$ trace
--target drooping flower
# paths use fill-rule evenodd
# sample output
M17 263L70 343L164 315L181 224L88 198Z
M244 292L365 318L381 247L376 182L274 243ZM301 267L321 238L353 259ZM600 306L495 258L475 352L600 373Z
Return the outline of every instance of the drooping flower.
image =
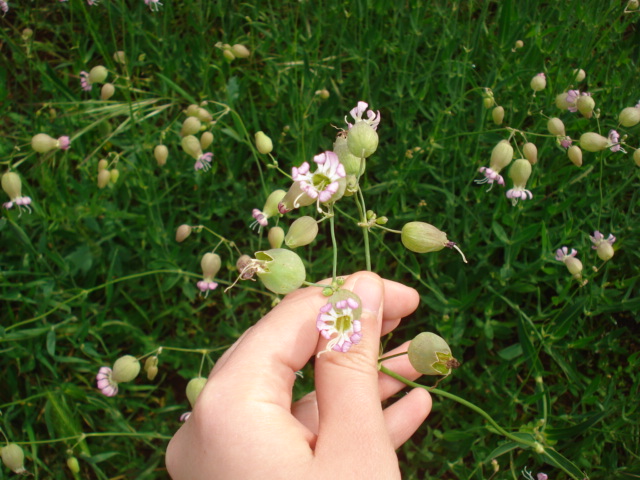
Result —
M624 151L619 143L620 141L620 137L619 133L615 130L610 130L608 135L608 139L611 146L610 147L610 151L615 152L621 151L625 152Z
M3 204L3 208L10 209L15 205L22 214L22 207L26 208L30 213L31 211L29 206L31 202L31 198L27 196L22 196L21 189L21 180L18 174L14 172L6 172L2 177L1 183L2 188L9 197L10 201Z
M338 181L346 176L345 168L340 162L338 156L333 152L327 151L313 157L313 160L318 166L315 172L311 173L309 163L305 162L299 167L293 167L292 172L292 179L297 182L304 193L312 199L316 199L320 203L327 203L339 189L339 185Z
M612 245L616 241L616 237L611 234L605 239L604 235L600 231L595 231L593 235L594 236L590 236L591 241L593 244L592 249L596 250L598 255L603 261L607 261L611 259L614 255L614 251Z
M46 153L56 148L63 150L69 149L70 145L70 138L66 136L59 137L57 140L44 133L40 133L33 136L31 141L32 147L36 152L41 153Z
M157 11L159 10L159 6L160 6L164 5L158 0L144 0L146 5L149 6L151 11Z
M380 112L375 112L372 110L367 110L369 104L360 100L356 106L350 112L350 114L356 123L362 121L366 123L370 126L376 131L381 119ZM349 122L345 115L345 121L348 125L348 129L351 129L354 125ZM366 111L367 115L367 119L363 119L362 116L365 112Z
M345 298L332 302L331 300L321 308L317 317L316 326L322 336L329 340L325 350L319 353L320 354L333 350L345 353L355 344L359 343L362 338L361 324L360 319L361 309L360 304L356 298L355 294L351 294ZM342 294L344 297L344 291L340 291L333 296Z
M544 73L538 73L538 74L534 76L530 82L530 85L534 92L538 92L544 90L546 87L546 78Z
M567 149L572 146L572 139L568 136L563 136L565 137L560 137L558 138L561 146L566 149Z
M504 186L504 178L498 173L512 161L513 155L513 149L508 140L502 140L493 148L489 167L481 167L478 171L484 174L485 179L475 180L475 183L481 184L488 183L491 185L489 191L492 187L494 182Z
M203 169L206 171L210 168L210 164L212 160L213 156L213 153L209 152L203 154L198 157L195 163L194 168L196 171Z
M268 219L280 213L278 206L280 202L287 193L283 190L279 189L272 192L267 198L262 210L255 208L252 211L252 215L255 220L251 225L251 229L257 226L264 227L268 226Z
M564 262L566 258L571 257L575 257L578 253L576 249L573 249L573 248L569 251L568 247L564 246L563 247L557 250L556 251L556 255L555 259L558 261Z
M518 200L532 199L533 195L530 191L526 189L526 184L530 176L532 169L530 162L525 159L517 159L514 163L509 172L509 175L513 181L515 187L509 190L506 193L507 198L511 199L514 206L518 203Z
M578 111L577 102L578 99L580 95L580 91L578 90L569 90L567 93L565 100L568 105L567 109L571 112L574 113Z
M583 269L583 265L579 259L575 258L578 252L574 249L569 250L567 246L564 246L556 251L556 260L563 262L572 276L583 285L587 284L587 280L583 281L581 273Z
M216 253L207 253L202 257L201 266L203 273L203 280L197 282L197 286L204 295L206 297L209 291L215 290L219 285L213 279L220 269L221 265L221 259Z
M92 85L90 81L89 80L89 72L84 71L80 71L80 80L81 86L84 91L91 91L92 89Z
M108 397L114 397L118 392L118 384L112 379L113 372L111 368L105 366L100 368L98 373L96 377L97 385L102 394Z
M4 16L8 13L9 9L9 7L8 2L4 0L0 0L0 9L3 13L3 17Z
M187 135L181 139L181 144L183 151L195 159L194 169L197 171L202 169L206 171L210 168L210 164L214 154L209 152L203 154L200 142L194 135Z

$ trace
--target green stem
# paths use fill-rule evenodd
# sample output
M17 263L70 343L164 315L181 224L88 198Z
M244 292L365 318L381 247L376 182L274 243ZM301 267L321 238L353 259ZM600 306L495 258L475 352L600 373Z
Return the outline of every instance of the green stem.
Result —
M335 233L335 226L333 206L331 205L329 208L329 214L330 228L332 244L333 256L333 261L332 278L334 285L337 278L337 268L338 254L337 243Z
M372 271L371 265L371 261L369 241L369 228L367 224L366 211L366 207L363 194L361 188L358 188L356 202L360 215L361 222L363 231L364 245L365 254L366 270L368 271Z

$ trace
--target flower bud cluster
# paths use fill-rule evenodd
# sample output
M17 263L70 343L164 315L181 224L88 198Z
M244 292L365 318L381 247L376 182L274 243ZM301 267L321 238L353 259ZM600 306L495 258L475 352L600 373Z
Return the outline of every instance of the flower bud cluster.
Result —
M98 188L103 189L109 185L112 185L116 183L119 177L120 173L117 168L112 168L110 171L107 167L109 163L106 159L101 159L98 163L98 171L97 182Z

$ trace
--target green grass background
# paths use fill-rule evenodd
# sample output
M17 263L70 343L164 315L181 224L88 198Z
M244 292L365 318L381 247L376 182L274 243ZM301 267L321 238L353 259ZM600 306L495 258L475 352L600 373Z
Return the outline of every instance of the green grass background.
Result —
M591 479L634 479L640 475L640 416L638 412L640 277L639 175L630 153L585 153L582 168L573 167L553 138L528 136L538 145L539 159L528 185L535 198L512 207L498 186L489 192L473 183L495 144L510 133L494 125L481 100L487 86L506 111L505 126L545 135L546 116L561 116L570 135L616 128L619 110L639 102L639 13L624 13L625 2L602 0L555 2L477 1L364 1L166 2L156 13L141 1L104 0L98 5L36 0L10 3L10 12L0 20L0 165L20 173L34 211L31 215L3 210L0 222L0 426L11 440L23 444L33 478L74 478L64 465L70 449L80 460L80 478L166 478L163 453L187 406L184 386L204 366L204 375L226 347L270 308L271 300L259 283L198 297L199 258L218 241L205 231L178 245L173 238L179 224L202 224L234 241L242 252L250 254L267 245L265 239L249 228L251 208L260 208L270 191L290 183L256 152L250 139L261 129L274 139L274 155L285 172L330 147L346 113L361 99L382 114L379 150L369 159L363 189L368 208L389 218L388 227L399 229L406 221L423 220L443 229L467 253L468 266L452 251L421 255L406 251L395 236L375 231L371 238L373 269L385 277L403 281L421 291L421 307L392 335L390 348L427 329L445 337L463 366L439 386L480 406L511 432L532 433L570 459ZM523 467L559 480L570 477L528 450L513 449L498 457L495 473L491 453L505 442L476 414L446 399L436 398L432 415L399 453L404 478L517 479ZM96 370L124 354L142 355L160 346L207 350L207 354L167 351L160 356L160 373L153 383L141 377L114 398L102 397L93 384ZM179 132L187 105L205 100L213 115L229 110L213 127L213 171L194 173L191 161L181 150ZM348 198L338 204L339 274L364 269L363 237L353 220L358 211ZM601 118L588 120L554 107L554 97L573 84L593 93ZM297 250L307 265L309 281L330 276L330 239L325 225L314 245ZM110 102L100 102L98 88L87 94L80 89L78 73L105 64L119 88ZM581 289L553 254L563 244L578 249L589 283ZM29 147L32 134L71 135L72 149L37 156ZM615 258L603 266L590 247L588 235L595 230L618 237ZM97 161L119 153L120 180L111 188L96 188ZM227 63L215 42L246 44L252 57ZM233 282L236 257L224 247L220 282ZM171 152L166 167L158 168L151 150L163 140ZM529 80L540 71L547 75L547 88L532 99ZM633 147L640 146L640 127L619 130ZM298 397L313 387L312 368L295 387ZM584 68L588 77L579 85L572 80L574 68ZM114 63L112 53L126 51L127 67ZM324 87L332 94L325 102L314 93ZM27 26L35 33L27 42L20 36ZM284 216L283 224L313 209ZM513 52L516 39L525 46Z

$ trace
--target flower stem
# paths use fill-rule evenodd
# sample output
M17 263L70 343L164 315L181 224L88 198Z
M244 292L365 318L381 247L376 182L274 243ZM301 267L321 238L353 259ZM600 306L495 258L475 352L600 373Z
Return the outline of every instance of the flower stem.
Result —
M368 271L372 271L371 265L371 261L369 241L369 235L368 237L369 229L367 224L366 212L366 208L363 194L361 189L359 186L357 193L356 203L360 214L363 232L364 244L365 255L366 269Z
M337 278L337 266L338 254L337 243L335 233L335 220L333 208L332 204L329 208L329 215L331 238L332 242L333 258L333 262L332 279L334 285Z

